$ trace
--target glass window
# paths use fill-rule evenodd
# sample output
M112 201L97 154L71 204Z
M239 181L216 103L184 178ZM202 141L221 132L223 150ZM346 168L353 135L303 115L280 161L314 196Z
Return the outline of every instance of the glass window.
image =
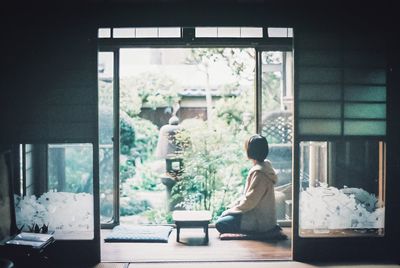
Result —
M244 38L262 38L263 36L263 29L260 27L241 27L240 29L241 37Z
M158 37L163 38L180 38L181 36L181 28L177 27L168 27L164 28L158 28L159 32L159 33Z
M384 196L385 174L385 142L360 140L336 141L325 142L305 141L300 143L300 175L299 232L302 237L374 236L382 236L384 232L384 222L385 204Z
M386 100L386 87L384 86L360 86L354 85L352 86L345 86L344 89L344 99L347 101L376 101L385 102Z
M114 28L113 31L113 37L116 38L135 38L136 36L136 28Z
M298 119L298 135L321 135L382 136L386 134L386 86L387 80L385 66L386 58L383 48L378 45L369 46L378 38L366 42L364 36L364 42L347 37L339 38L333 34L326 33L322 34L298 36L296 43L297 47L296 59L298 66L297 73Z
M293 29L291 28L283 28L269 27L267 31L268 31L268 37L277 38L284 38L293 37Z
M292 145L293 111L292 107L293 101L293 94L292 79L290 75L292 68L292 61L291 52L269 51L264 51L261 56L262 60L262 71L261 124L261 134L266 137L269 143L269 152L268 159L272 164L278 175L278 181L275 188L277 220L283 225L283 221L291 220L292 184Z
M263 38L263 27L195 27L195 36L198 38Z
M315 117L320 118L340 118L341 114L341 106L339 102L304 102L306 101L299 103L299 116L303 118L311 118Z
M98 33L98 38L110 38L111 36L111 29L109 28L99 28Z
M299 125L299 132L303 135L340 135L341 133L341 121L337 119L336 120L332 119L302 119L300 124Z
M195 30L195 36L198 37L218 37L217 27L196 27Z
M74 144L68 144L30 145L25 157L31 159L32 169L26 169L26 173L32 178L33 192L28 189L30 189L27 184L27 195L22 197L16 197L16 221L18 228L22 228L26 231L31 231L39 227L42 233L46 229L54 233L55 238L59 240L86 240L93 239L94 235L93 200L93 148L92 144ZM48 178L43 181L44 173L42 167L46 167L46 162ZM41 185L47 182L48 188L47 193L42 189Z
M101 223L111 222L113 220L114 210L114 194L113 190L114 178L114 159L113 147L114 125L113 126L114 118L113 106L114 100L113 96L114 79L113 70L114 72L113 52L99 52L98 57L99 70L98 75L99 120L99 169L100 191L100 211Z
M158 36L158 28L136 28L136 38L157 38Z
M234 37L240 37L240 28L238 27L218 27L218 37L227 37L225 38Z

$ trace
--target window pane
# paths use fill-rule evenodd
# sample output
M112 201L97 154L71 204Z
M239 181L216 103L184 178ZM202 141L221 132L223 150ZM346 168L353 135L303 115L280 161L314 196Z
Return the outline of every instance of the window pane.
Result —
M261 121L261 134L266 137L269 143L269 149L268 159L272 164L278 175L279 179L275 186L276 208L277 219L281 222L291 220L292 184L292 161L293 123L292 94L293 90L291 77L292 65L292 52L268 51L262 52L262 76Z
M94 230L93 223L93 146L90 144L50 144L48 147L48 175L49 181L56 181L57 189L51 189L49 187L50 192L44 194L37 200L47 205L47 215L43 218L44 222L49 222L49 230L55 230L56 239L71 239L71 234L74 239L92 239ZM54 193L50 190L58 190Z
M32 159L32 169L26 169L27 175L30 174L31 182L32 186L47 182L49 191L36 196L32 194L16 198L16 216L17 226L26 231L36 225L43 230L43 225L47 225L49 231L54 231L56 240L84 240L93 239L94 235L93 214L94 210L93 205L93 148L92 144L80 144L73 143L69 144L32 144L26 153L25 157ZM43 174L46 170L40 170L46 167L47 163L47 177L43 183ZM30 192L29 186L26 191Z
M384 232L384 219L385 205L383 197L384 193L385 172L384 167L385 143L373 141L351 141L317 142L300 142L300 177L301 181L299 211L299 234L303 237L326 237L349 236L382 236Z
M240 28L241 33L241 37L244 38L262 38L263 36L263 30L262 28L250 27L244 27Z
M111 29L109 28L99 28L98 33L98 38L110 38L111 36Z
M346 103L344 106L344 114L345 118L354 118L375 119L385 119L386 117L386 104L374 104L368 103L370 104L350 103Z
M181 28L177 27L173 28L158 28L159 32L159 33L158 37L163 38L180 38L181 36Z
M386 87L382 86L345 86L344 89L344 99L350 101L386 101Z
M312 117L321 118L340 118L341 114L341 104L338 102L300 102L299 107L299 116L303 118L308 118Z
M288 37L292 38L293 36L293 28L288 28Z
M114 28L113 31L113 37L116 38L134 38L135 36L135 28Z
M136 28L136 38L157 38L158 36L158 28Z
M99 71L98 76L99 128L99 165L100 195L100 215L102 224L112 221L114 212L113 207L113 202L114 198L113 191L113 170L114 172L113 151L114 121L113 104L114 100L113 95L113 85L114 81L113 76L113 52L100 52L98 56Z
M345 120L344 125L344 134L347 135L386 135L386 121L375 121L377 120L371 121L365 121Z
M218 37L218 34L217 27L196 27L195 30L195 36L198 37Z
M327 100L335 101L333 100L339 101L341 98L341 88L339 84L335 85L314 85L306 84L308 85L301 84L297 86L299 87L299 99L302 100L322 100L329 101Z
M293 36L289 36L289 29L292 29L290 28L268 28L268 37L277 38L281 37L282 38L292 37ZM292 30L290 32L291 35L293 35Z
M299 134L302 135L340 135L341 133L341 124L340 120L333 120L311 119L300 119L299 126Z
M218 27L218 37L228 38L231 37L240 37L240 28L238 27Z

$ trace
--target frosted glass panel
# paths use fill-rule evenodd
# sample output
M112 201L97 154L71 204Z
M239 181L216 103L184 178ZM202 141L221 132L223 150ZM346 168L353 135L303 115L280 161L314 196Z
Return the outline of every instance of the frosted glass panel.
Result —
M350 101L386 101L386 87L382 86L345 86L344 91L344 99Z
M93 148L92 144L80 144L73 143L67 144L32 145L33 168L26 171L32 173L33 178L38 184L37 170L41 169L43 163L47 163L47 171L41 173L47 173L47 184L49 191L35 195L19 196L15 196L16 218L17 227L29 232L36 224L43 231L43 225L47 226L49 231L54 231L54 235L57 240L80 240L93 239L94 235L93 178Z
M240 37L240 28L238 27L218 27L218 37L227 37L225 38L234 37Z
M299 105L299 116L303 118L317 117L318 118L340 118L341 114L341 105L338 101L337 103L333 102L301 102Z
M365 121L345 120L344 123L344 134L347 135L386 135L386 121Z
M339 52L333 51L334 50L328 51L322 51L314 50L312 51L305 51L299 54L298 57L298 64L301 65L313 65L324 66L328 66L332 67L341 65L341 58Z
M111 29L109 28L99 28L98 31L98 38L110 38L111 36Z
M163 38L177 38L181 37L181 28L177 27L172 27L174 28L165 27L167 28L159 28L158 27L159 33L158 37Z
M273 38L283 38L292 37L290 34L292 35L292 32L289 33L289 29L292 29L290 28L268 28L268 37Z
M309 119L300 119L299 126L299 134L302 135L340 135L341 133L341 124L340 120L331 120Z
M385 177L384 162L385 146L383 142L371 141L352 141L318 142L300 142L300 178L301 184L299 202L299 234L303 237L383 236L384 232L385 211L384 192Z
M134 38L135 36L135 28L114 28L113 31L113 37L116 38Z
M218 34L217 27L196 27L195 30L195 36L200 38L203 37L218 37Z
M263 28L259 27L242 27L241 29L240 27L241 33L241 37L244 38L262 38L263 36Z
M288 37L292 38L293 36L293 28L288 28Z
M340 83L341 81L341 70L336 68L323 68L305 67L301 67L298 71L299 82L302 83Z
M337 101L341 99L341 89L340 85L305 85L300 84L298 88L299 92L299 99L302 100L330 100L332 101L337 100Z
M365 69L345 69L344 72L344 82L349 83L373 84L385 84L386 82L386 73L384 69L369 69L371 70Z
M344 117L347 118L355 118L376 119L385 119L386 117L386 104L375 104L367 103L369 104L351 103L346 103L344 106Z
M136 37L139 38L157 38L158 36L158 28L136 28Z

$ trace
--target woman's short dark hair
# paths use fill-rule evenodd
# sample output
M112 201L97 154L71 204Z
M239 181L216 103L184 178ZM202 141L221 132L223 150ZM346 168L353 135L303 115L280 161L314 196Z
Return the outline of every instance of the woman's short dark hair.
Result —
M268 142L266 138L258 134L254 134L256 135L253 135L247 140L245 145L247 156L249 159L253 159L258 161L259 162L263 162L266 158L268 156L269 150Z

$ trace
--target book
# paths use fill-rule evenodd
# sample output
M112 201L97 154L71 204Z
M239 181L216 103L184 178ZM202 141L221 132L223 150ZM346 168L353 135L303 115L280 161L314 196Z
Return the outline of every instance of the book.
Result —
M46 246L54 241L54 237L52 234L32 233L24 232L20 232L22 233L17 234L14 238L7 241L6 240L6 245L21 246L31 247L34 248L38 249L42 248Z

